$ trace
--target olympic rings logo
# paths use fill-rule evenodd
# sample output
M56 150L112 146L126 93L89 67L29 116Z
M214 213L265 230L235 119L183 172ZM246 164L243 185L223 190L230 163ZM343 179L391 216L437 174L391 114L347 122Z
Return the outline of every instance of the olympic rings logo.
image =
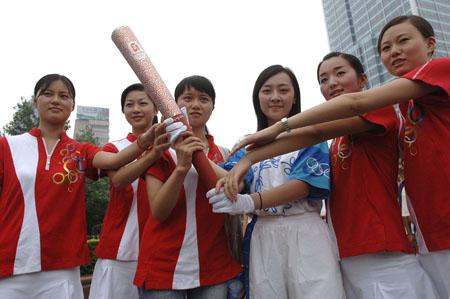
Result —
M59 185L63 183L68 186L68 191L72 192L73 190L71 185L77 182L82 176L85 171L83 168L83 163L86 159L80 157L80 152L75 150L76 148L74 144L67 144L65 149L62 149L60 152L61 156L63 156L62 160L64 171L65 169L66 173L60 172L53 174L52 179L55 184ZM69 169L69 165L72 161L76 164L74 166L75 169Z
M311 157L306 160L306 164L309 169L316 175L318 176L323 175L328 178L330 178L330 168L328 163L321 163L315 158Z

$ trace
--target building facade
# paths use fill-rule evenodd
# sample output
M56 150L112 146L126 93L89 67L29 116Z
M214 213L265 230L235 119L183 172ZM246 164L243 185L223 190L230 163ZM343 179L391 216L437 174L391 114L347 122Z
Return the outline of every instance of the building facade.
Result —
M337 51L352 54L360 58L369 80L367 88L374 87L394 79L385 69L380 60L377 49L378 36L383 26L390 20L397 16L414 14L424 17L433 26L437 42L437 49L432 57L450 57L450 0L322 0L329 43L331 51Z
M82 134L86 127L91 128L94 134L94 137L97 137L101 146L109 142L109 108L105 108L84 106L77 106L77 114L75 122L74 135L74 139L78 135Z

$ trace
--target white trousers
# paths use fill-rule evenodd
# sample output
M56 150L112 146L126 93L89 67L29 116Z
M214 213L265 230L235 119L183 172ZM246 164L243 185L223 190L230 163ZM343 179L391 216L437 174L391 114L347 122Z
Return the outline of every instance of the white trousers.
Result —
M420 265L415 255L401 252L388 252L384 251L376 253L344 258L340 261L343 278L345 291L348 299L428 299L440 298L430 278Z
M137 286L133 285L137 265L137 261L121 261L105 259L101 259L99 258L96 263L93 276L90 290L89 299L128 299L139 298Z
M80 271L79 267L73 267L64 269L31 273L11 276L0 278L0 298L11 299L83 299L83 291L80 278Z
M439 294L442 299L450 299L450 249L445 249L447 250L442 250L428 253L423 255L418 255L418 260L423 269L427 272L434 284Z
M251 237L250 254L250 296L255 299L272 298L280 299L287 298L329 298L338 299L345 298L340 270L337 259L337 253L333 244L328 227L320 217L318 213L306 213L301 215L285 216L272 216L258 217Z

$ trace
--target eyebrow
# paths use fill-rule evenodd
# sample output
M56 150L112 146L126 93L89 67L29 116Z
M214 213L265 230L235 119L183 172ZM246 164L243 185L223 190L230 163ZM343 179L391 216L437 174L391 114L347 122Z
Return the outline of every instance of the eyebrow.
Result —
M343 65L341 66L337 66L332 69L334 71L335 71L344 67ZM321 77L327 74L325 73L327 72L324 72L320 74L319 77Z
M286 83L282 83L274 86L285 86L290 85ZM266 84L261 87L271 87L274 85Z

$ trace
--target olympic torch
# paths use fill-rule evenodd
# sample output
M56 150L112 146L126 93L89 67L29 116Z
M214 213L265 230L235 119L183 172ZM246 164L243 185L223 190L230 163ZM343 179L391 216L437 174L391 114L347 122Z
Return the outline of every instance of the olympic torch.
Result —
M173 117L174 121L179 121L186 125L191 132L192 130L184 116L180 110L174 99L141 45L132 31L128 26L120 26L113 31L112 35L112 39L143 85L146 92L162 114L167 118ZM201 180L208 190L214 188L218 179L210 164L209 160L202 151L198 151L193 154L193 164L197 171Z

